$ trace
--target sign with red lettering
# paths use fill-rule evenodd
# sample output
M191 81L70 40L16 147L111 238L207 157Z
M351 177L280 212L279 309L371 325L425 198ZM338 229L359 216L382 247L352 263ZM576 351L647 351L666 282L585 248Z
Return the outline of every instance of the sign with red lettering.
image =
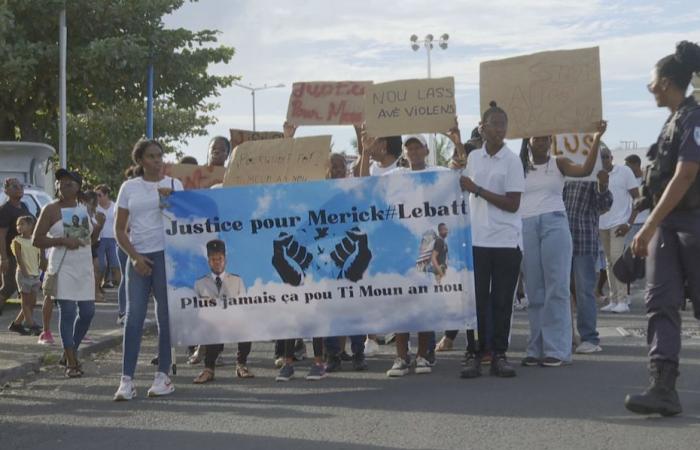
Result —
M343 81L339 82L294 82L288 106L287 121L296 125L328 125L361 124L364 119L363 109L364 105L364 97L367 87L372 85L372 81Z
M552 152L553 156L563 156L569 159L576 164L584 164L585 161L593 146L594 138L594 134L561 134L554 136ZM588 177L580 178L573 178L567 177L567 180L578 181L595 181L597 178L597 174L602 168L602 160L599 153L597 161L592 172ZM600 150L606 145L601 142Z
M236 147L243 142L250 141L274 139L283 138L284 136L282 132L270 131L253 131L237 129L230 129L230 140L232 149Z
M212 187L213 185L222 183L226 168L218 166L201 166L189 164L164 164L164 174L181 181L185 190L196 189L206 189Z

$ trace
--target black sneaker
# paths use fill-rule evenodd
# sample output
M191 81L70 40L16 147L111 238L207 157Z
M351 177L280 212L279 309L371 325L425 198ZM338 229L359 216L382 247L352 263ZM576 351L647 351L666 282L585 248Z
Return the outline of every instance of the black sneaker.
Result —
M345 362L353 361L351 360L353 359L346 351L342 351L340 354L340 359Z
M526 357L522 359L521 364L522 366L527 367L533 367L538 366L541 364L541 360L535 357L531 356L526 356Z
M563 361L557 358L553 357L545 357L542 361L542 365L546 367L558 367L562 365Z
M338 356L331 356L329 355L327 359L326 367L325 371L330 373L331 372L337 372L341 370L341 358Z
M362 371L367 370L368 366L365 360L364 353L357 353L352 355L352 366L354 371Z
M27 330L31 335L36 336L40 336L43 330L44 329L40 326L36 324L32 326L27 328Z
M18 324L13 321L8 327L8 330L19 334L25 336L30 334L30 331L25 328L22 324Z
M467 353L464 363L464 369L461 370L460 377L463 378L475 378L481 376L481 362L480 357L472 353Z
M429 367L435 367L437 361L435 352L433 351L427 353L426 358L425 358Z
M156 356L151 359L150 364L154 366L158 366L159 364L159 358L160 357Z
M512 365L508 361L505 354L494 354L492 361L490 370L490 374L500 377L512 377L516 376L516 372Z

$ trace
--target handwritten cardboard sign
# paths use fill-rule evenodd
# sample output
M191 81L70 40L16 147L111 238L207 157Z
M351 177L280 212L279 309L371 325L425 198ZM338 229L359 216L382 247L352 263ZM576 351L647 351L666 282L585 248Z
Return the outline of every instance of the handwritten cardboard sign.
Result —
M296 182L325 179L327 174L330 151L331 136L320 136L253 141L248 141L237 146L233 153L224 177L223 186Z
M512 139L528 137L595 131L597 124L602 119L602 102L599 51L597 47L576 50L552 51L480 63L480 103L482 115L489 106L490 101L495 101L509 115L507 138Z
M188 190L193 189L205 189L217 184L221 183L224 178L225 168L220 166L201 166L189 164L164 164L164 174L181 181L184 189Z
M694 95L697 101L700 102L700 75L696 74L695 74L692 80L692 85L694 88Z
M251 141L271 139L283 138L283 133L274 131L254 131L238 129L230 129L230 136L231 148L234 148L240 144L247 141Z
M583 164L593 147L594 138L594 134L562 134L554 136L553 143L552 154L555 156L564 156L568 158L576 164ZM593 181L597 180L597 174L602 168L602 160L599 153L595 166L592 172L588 177L580 178L574 178L566 177L567 180L589 181ZM600 148L602 149L604 145L602 142Z
M364 95L367 87L371 85L372 81L343 81L339 82L294 82L288 105L287 120L296 125L326 125L361 124L363 120Z
M439 132L445 132L453 126L456 113L454 90L454 77L447 78L403 80L374 84L368 88L365 97L365 116L366 130L370 136L378 137L416 133Z

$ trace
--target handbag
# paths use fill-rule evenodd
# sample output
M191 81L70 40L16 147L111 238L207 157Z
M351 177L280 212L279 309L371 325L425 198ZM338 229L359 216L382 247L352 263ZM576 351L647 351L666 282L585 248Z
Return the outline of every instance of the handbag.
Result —
M58 274L63 263L65 257L69 249L66 249L63 255L55 272L53 273L46 273L43 280L42 285L42 290L45 296L54 298L57 294Z

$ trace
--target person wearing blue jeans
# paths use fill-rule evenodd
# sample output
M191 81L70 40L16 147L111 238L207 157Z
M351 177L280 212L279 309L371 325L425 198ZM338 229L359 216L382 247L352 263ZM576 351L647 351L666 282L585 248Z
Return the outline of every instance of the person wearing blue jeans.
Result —
M520 210L523 220L523 264L522 269L529 302L528 311L530 331L526 357L521 363L526 366L540 365L554 367L571 362L572 333L570 291L570 272L573 250L573 244L563 197L565 177L584 177L590 175L595 166L602 135L606 129L606 123L601 121L588 154L583 164L576 164L565 156L551 157L552 140L550 136L535 137L523 140L520 154L525 174L525 189Z
M155 298L159 339L158 354L158 370L148 394L149 398L174 393L174 386L168 375L172 364L164 251L165 247L162 212L163 201L171 192L183 189L181 181L162 175L163 163L163 148L159 142L152 140L139 140L132 151L132 159L137 166L133 177L123 183L118 194L115 224L115 235L120 247L128 256L126 275L126 287L127 299L123 345L123 365L119 388L113 397L115 401L129 400L135 397L136 391L133 383L149 298L152 292Z
M336 336L337 337L328 337L324 339L325 350L328 358L328 363L326 367L326 371L329 372L340 370L341 366L341 362L340 355L342 351L340 344L340 338ZM366 335L354 335L349 337L351 342L352 362L353 370L360 371L368 369L365 361L364 350L365 346L364 344Z
M72 349L77 353L78 348L89 328L95 312L95 305L93 301L77 301L56 299L59 309L59 327L60 335L64 349Z

